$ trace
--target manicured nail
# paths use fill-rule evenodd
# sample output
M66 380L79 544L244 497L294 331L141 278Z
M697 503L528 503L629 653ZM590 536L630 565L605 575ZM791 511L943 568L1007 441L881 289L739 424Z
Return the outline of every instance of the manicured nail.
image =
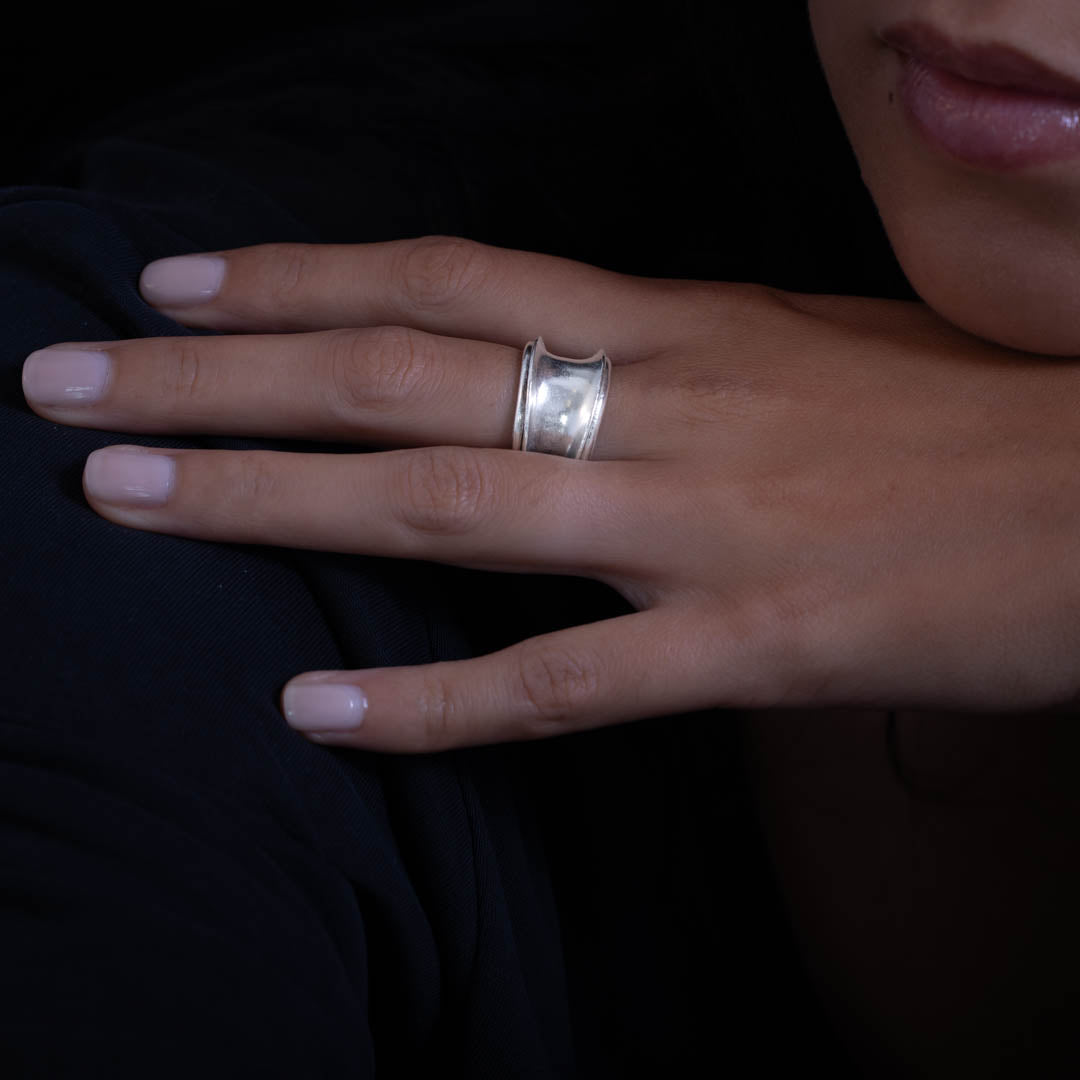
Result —
M286 721L294 728L301 731L336 731L352 729L361 726L367 706L367 698L360 689L352 685L320 683L313 684L293 683L287 685L283 693L283 704Z
M165 258L149 263L141 273L139 286L144 299L156 306L183 306L196 305L213 299L220 290L224 277L226 260L221 256L187 255Z
M171 456L142 452L137 449L111 447L95 451L87 458L84 474L85 487L90 495L105 502L128 506L149 507L163 505L168 499L175 483L175 462Z
M22 373L22 387L27 401L44 406L79 406L93 403L101 396L108 378L110 366L109 358L106 352L57 348L45 348L31 353L24 362Z

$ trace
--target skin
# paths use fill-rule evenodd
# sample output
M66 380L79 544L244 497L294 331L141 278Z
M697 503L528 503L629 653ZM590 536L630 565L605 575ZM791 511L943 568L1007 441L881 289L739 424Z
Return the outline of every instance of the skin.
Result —
M743 729L761 820L804 957L825 1005L864 1074L876 1077L1073 1076L1080 1060L1072 982L1080 952L1074 917L1080 900L1077 880L1080 747L1073 710L988 714L897 710L895 732L904 783L887 760L885 715L879 711L767 710L745 715ZM1067 0L810 0L811 25L834 98L899 260L924 302L952 323L995 343L1070 357L1080 354L1080 162L1058 163L1004 176L973 168L926 146L890 97L900 61L875 35L891 22L918 16L959 41L1008 43L1080 79L1080 7Z
M739 710L769 845L802 948L828 1010L870 1076L1023 1075L1040 1054L1072 1051L1068 1026L1052 1018L1070 980L1068 925L1078 896L1058 880L1075 856L1067 718L1080 694L1080 369L1059 357L1080 351L1071 200L1080 196L1077 165L1003 180L935 159L904 130L886 91L895 61L872 34L887 1L822 0L811 5L814 29L838 105L901 261L925 303L800 295L744 285L631 278L564 260L443 237L365 245L267 244L227 251L221 293L196 306L168 306L143 270L142 296L182 324L221 335L61 344L106 352L112 374L98 403L28 404L49 422L142 434L225 433L399 446L365 456L131 448L176 463L171 497L157 505L101 497L93 454L83 477L87 502L109 522L172 535L433 560L506 572L565 572L602 580L631 600L636 614L523 642L488 657L417 667L298 674L291 684L341 682L363 690L368 707L358 730L308 733L324 743L403 753L540 737L710 707ZM591 462L509 451L521 347L539 331L556 354L584 358L603 345L614 362L609 402ZM938 15L952 29L1042 40L1080 76L1079 17L1060 3L905 3L905 12ZM928 785L961 792L960 805L914 800L886 767L882 720L896 709L906 764ZM1019 227L1042 213L1042 232Z
M809 9L816 43L838 110L897 256L916 292L933 308L952 323L989 340L1029 351L1068 356L1080 353L1080 159L1004 175L978 169L928 148L906 119L898 99L890 102L902 61L876 37L878 31L914 17L929 22L959 42L1009 44L1074 79L1080 79L1080 4L1065 0L810 0Z

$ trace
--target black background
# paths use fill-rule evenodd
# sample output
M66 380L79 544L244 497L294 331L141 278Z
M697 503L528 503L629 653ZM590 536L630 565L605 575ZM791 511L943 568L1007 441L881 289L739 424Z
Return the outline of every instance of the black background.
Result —
M676 170L682 197L636 202L625 210L641 233L602 260L627 270L687 277L757 281L794 290L908 298L914 297L894 259L843 133L816 58L803 1L793 0L728 5L689 0L643 9L611 2L555 3L472 3L453 8L474 12L478 45L504 40L507 66L532 62L521 42L533 38L549 63L596 63L610 73L610 122L626 155L644 155L662 192ZM228 9L217 17L147 14L143 24L97 9L67 9L62 17L43 10L15 15L0 45L4 111L4 183L58 182L50 161L88 127L171 86L298 35L338 24L406 24L447 5L410 2L319 6L284 18ZM566 155L588 157L588 147L546 147ZM607 159L603 167L617 174L620 162Z

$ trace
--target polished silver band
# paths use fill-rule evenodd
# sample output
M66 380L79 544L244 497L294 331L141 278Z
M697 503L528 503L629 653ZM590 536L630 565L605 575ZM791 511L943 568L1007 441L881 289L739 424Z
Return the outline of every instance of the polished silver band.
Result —
M589 459L607 399L610 378L611 362L602 349L586 360L579 361L551 355L540 336L526 345L523 351L513 435L513 449L555 454L578 459Z

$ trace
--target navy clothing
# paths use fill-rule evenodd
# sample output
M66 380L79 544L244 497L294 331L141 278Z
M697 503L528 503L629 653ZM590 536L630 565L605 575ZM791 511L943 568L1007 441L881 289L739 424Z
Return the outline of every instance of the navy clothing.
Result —
M420 755L377 754L318 746L289 729L276 707L282 684L300 672L469 658L535 634L629 611L614 592L587 580L490 574L416 562L186 539L122 528L93 513L81 493L82 466L91 451L120 441L148 446L362 453L377 448L238 437L170 438L52 425L26 407L19 380L24 357L47 344L195 333L148 307L136 289L141 268L158 257L277 241L351 243L441 233L575 257L633 272L737 278L737 255L723 252L723 222L710 222L708 171L670 169L710 104L679 78L679 56L639 43L638 63L597 66L589 58L611 44L611 27L576 6L553 17L507 18L483 4L447 15L361 19L238 45L228 63L101 117L61 144L33 181L0 188L0 324L2 332L0 603L8 614L0 696L0 1064L5 1076L541 1077L719 1074L749 1053L757 1065L844 1068L797 958L744 788L735 729L720 712L663 718L551 740Z

